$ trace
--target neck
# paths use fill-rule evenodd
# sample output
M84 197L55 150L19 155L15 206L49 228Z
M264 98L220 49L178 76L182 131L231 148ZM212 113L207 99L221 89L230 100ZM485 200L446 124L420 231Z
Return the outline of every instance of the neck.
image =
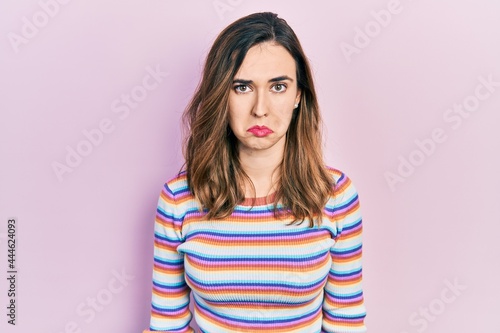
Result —
M284 145L277 144L269 149L263 150L239 149L239 158L241 166L244 171L249 177L255 187L255 191L254 193L251 184L247 183L245 185L245 197L249 198L254 197L263 197L268 195L276 190L276 184L279 178L278 168L283 159Z

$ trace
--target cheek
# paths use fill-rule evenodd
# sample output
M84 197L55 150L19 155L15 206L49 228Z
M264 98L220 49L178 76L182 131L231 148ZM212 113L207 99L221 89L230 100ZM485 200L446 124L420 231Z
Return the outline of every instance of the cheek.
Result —
M233 131L234 133L234 125L235 121L233 113L230 111L228 114L228 122L229 126Z
M234 134L240 131L241 131L241 127L243 126L243 121L241 113L234 110L232 112L230 108L230 110L228 114L228 122L230 127Z
M293 106L289 108L288 104L284 104L286 105L280 105L276 108L275 109L275 114L277 119L281 122L285 123L289 123L292 117L293 113Z
M240 101L236 102L231 100L228 104L229 108L228 112L229 122L234 124L235 123L242 120L247 113L249 113L248 109L248 105L247 107L244 102Z
M293 110L295 100L296 99L292 98L292 94L285 96L280 96L271 101L271 105L273 110L281 115L285 115L291 113Z
M241 97L231 100L230 98L228 105L229 108L228 113L229 121L235 124L248 120L251 117L252 113L253 101L249 98L245 98Z
M235 119L237 116L237 106L231 98L230 98L228 102L228 122L231 127L232 127L235 121Z

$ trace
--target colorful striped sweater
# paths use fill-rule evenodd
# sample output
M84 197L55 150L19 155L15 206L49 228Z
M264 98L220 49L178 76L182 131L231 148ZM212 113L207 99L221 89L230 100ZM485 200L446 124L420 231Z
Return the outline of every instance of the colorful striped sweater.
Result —
M192 316L189 306L191 290L193 294L194 318L202 333L249 332L303 333L326 332L367 332L364 324L365 310L362 288L362 268L361 264L362 242L362 222L357 191L347 176L338 170L329 169L337 185L325 208L321 226L310 228L307 221L299 225L288 225L290 218L276 219L273 214L272 195L266 198L248 199L236 206L232 215L223 220L211 221L205 220L187 186L186 174L182 173L165 184L159 199L155 222L155 229L152 305L150 327L143 332L195 332L189 324Z

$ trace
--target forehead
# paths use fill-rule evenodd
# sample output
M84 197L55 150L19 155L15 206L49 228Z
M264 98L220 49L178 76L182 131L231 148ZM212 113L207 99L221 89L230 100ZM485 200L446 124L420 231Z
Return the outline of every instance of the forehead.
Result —
M266 81L270 78L286 75L295 80L296 72L296 66L295 61L291 55L283 46L269 42L266 42L255 45L249 49L238 71L235 76L235 78L257 81L261 80Z

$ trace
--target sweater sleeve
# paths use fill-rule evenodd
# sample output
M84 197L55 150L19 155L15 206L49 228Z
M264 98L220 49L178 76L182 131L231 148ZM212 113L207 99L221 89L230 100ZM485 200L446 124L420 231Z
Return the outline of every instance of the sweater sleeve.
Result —
M361 260L362 248L362 221L357 191L349 178L343 173L337 182L335 195L329 208L332 220L336 228L335 242L330 251L332 262L325 287L325 292L323 306L323 332L334 333L357 333L366 332L364 321L366 314L362 286L362 264Z
M166 183L161 192L158 202L154 225L154 261L152 279L153 284L152 295L151 317L149 330L144 330L143 333L156 331L174 333L193 333L194 331L189 325L192 316L189 310L190 290L185 281L184 274L184 260L183 255L177 252L177 247L183 242L182 227L183 214L180 210L173 192Z

